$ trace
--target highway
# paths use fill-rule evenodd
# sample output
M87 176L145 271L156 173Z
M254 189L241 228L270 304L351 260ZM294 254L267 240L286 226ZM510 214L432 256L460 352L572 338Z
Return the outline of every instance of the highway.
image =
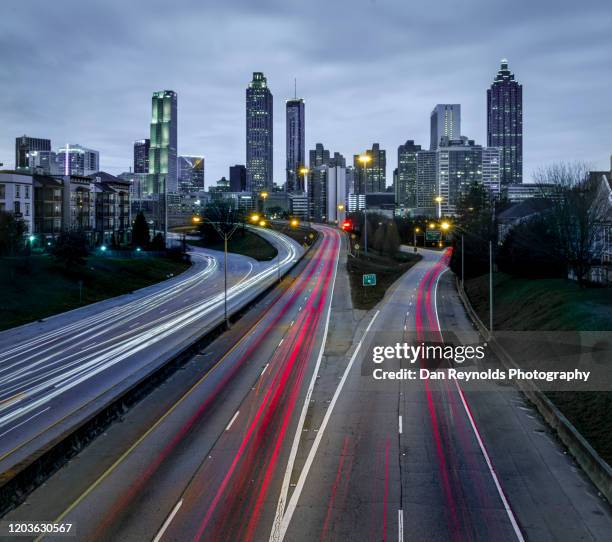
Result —
M223 273L223 253L194 249L191 254L194 265L178 277L132 293L0 333L0 472L4 472L36 449L84 417L95 408L154 370L206 331L222 321L224 312ZM228 260L228 313L235 312L276 280L279 265L282 274L292 266L304 250L297 243L287 237L270 230L261 230L262 234L279 249L279 258L268 262L260 262L230 253Z
M107 541L340 541L469 540L522 541L609 540L612 526L610 509L514 387L471 386L468 390L453 381L373 380L372 347L406 341L479 343L479 338L460 304L446 263L450 254L422 249L423 258L391 287L383 301L372 311L353 311L350 299L344 240L336 229L316 225L323 234L308 256L296 278L195 382L159 410L163 412L116 450L117 435L96 441L78 460L38 489L27 502L3 519L19 520L34 518L71 522L76 526L78 540ZM126 417L126 425L137 428L137 419L154 407L144 402ZM383 368L398 371L406 362L386 361ZM96 473L81 484L74 481L75 473ZM171 384L156 400L172 393ZM55 504L51 495L67 495Z
M240 540L245 537L259 539L269 530L269 523L263 514L270 499L275 497L291 447L289 435L293 433L314 386L324 347L341 243L341 233L335 229L319 226L324 235L311 251L301 273L241 339L141 436L63 511L61 520L75 522L79 540L154 540L163 528L164 539ZM163 526L171 514L177 519ZM244 518L244 522L234 521L236 517Z

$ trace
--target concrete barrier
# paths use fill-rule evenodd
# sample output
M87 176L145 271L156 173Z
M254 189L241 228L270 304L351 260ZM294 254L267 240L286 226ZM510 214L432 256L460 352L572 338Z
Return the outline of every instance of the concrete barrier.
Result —
M570 422L541 390L531 381L524 381L520 380L516 382L519 389L535 406L548 425L554 430L558 437L593 483L610 504L612 502L612 468L600 456ZM519 366L499 343L492 337L472 306L458 278L456 278L456 288L469 316L481 334L486 337L489 345L506 368L519 368Z

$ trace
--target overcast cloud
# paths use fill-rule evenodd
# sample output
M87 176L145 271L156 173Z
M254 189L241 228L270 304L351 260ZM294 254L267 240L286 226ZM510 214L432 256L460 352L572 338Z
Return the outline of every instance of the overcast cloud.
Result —
M4 3L0 20L0 163L14 167L14 137L24 134L52 139L53 149L74 142L99 150L102 169L117 174L132 166L132 142L148 136L151 92L168 88L178 92L178 154L205 155L207 186L228 173L228 166L245 161L245 88L254 71L264 71L274 97L275 182L284 183L285 138L284 101L293 95L293 78L298 78L298 95L306 100L306 137L308 149L318 142L349 157L378 141L388 152L387 181L390 185L398 146L409 138L426 147L429 142L429 115L435 103L461 103L463 135L486 144L486 90L504 56L523 87L525 180L539 167L558 160L581 160L607 170L612 149L612 4L607 0L590 2L495 0L416 2L405 0L298 1L290 0L163 1L105 0L100 2L24 0Z

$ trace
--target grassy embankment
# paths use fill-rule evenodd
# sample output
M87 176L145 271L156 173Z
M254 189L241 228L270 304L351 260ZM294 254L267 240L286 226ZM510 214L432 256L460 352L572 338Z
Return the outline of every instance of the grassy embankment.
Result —
M550 331L612 331L612 289L600 288L582 288L572 281L560 279L525 279L497 273L494 282L494 327L500 330L529 331L537 330ZM612 392L550 392L550 398L608 463L612 465ZM473 306L483 321L488 321L488 276L484 276L466 281L466 291Z
M362 253L357 257L348 256L347 267L351 289L351 295L354 308L368 310L374 307L384 296L388 288L404 273L420 260L421 256L417 254L399 252L393 257L382 255L370 250L367 259ZM362 286L362 275L375 273L377 277L377 286Z
M190 264L159 257L151 257L144 254L137 258L126 258L107 256L89 256L86 260L86 265L68 269L48 255L34 255L28 258L0 258L0 330L13 327L136 290L161 281L185 271ZM82 280L82 290L78 285Z
M276 257L277 251L275 247L262 237L250 230L243 230L239 228L228 241L228 252L239 254L253 258L259 261L270 261ZM224 250L224 241L218 235L208 240L187 240L187 244L222 251Z

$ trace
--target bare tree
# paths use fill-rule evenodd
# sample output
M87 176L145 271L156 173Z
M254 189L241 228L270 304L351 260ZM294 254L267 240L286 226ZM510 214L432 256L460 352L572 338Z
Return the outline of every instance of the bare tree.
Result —
M552 207L547 216L559 240L560 251L579 284L583 284L588 278L593 261L595 245L602 216L605 212L605 203L598 198L596 186L589 182L589 167L585 163L573 162L571 163L558 163L539 170L535 175L535 181L542 186L542 196L551 199Z

